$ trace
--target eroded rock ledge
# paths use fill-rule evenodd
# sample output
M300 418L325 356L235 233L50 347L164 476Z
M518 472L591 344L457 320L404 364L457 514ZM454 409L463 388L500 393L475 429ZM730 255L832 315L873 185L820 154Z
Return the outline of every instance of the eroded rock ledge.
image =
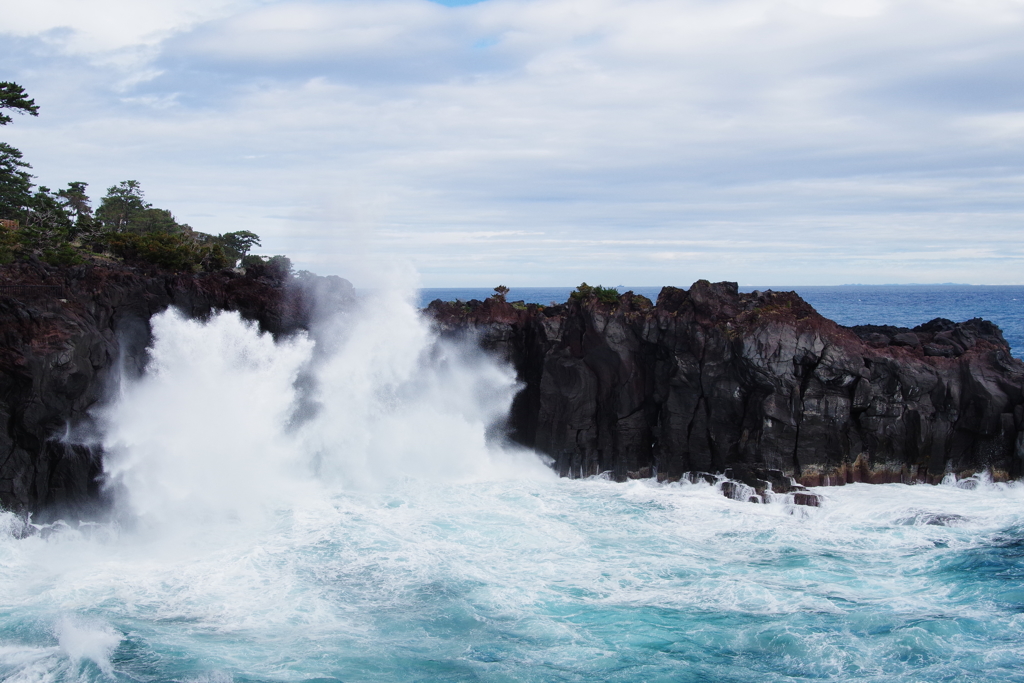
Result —
M688 290L664 287L656 304L627 292L613 305L592 297L548 307L507 303L499 297L467 303L432 302L427 311L445 333L478 335L480 343L513 363L524 386L513 407L510 428L513 440L551 456L560 475L576 477L608 472L617 480L653 476L662 481L675 481L690 473L726 473L758 491L859 482L939 482L949 472L963 478L986 469L996 481L1021 477L1024 449L1024 364L1013 356L998 327L980 318L961 323L938 319L912 329L872 326L846 328L824 318L794 292L739 293L735 283L698 281Z

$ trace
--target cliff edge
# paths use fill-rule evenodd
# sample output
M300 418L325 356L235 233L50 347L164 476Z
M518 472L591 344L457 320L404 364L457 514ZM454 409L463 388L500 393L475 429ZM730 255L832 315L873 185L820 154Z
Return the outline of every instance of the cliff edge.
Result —
M735 283L698 281L688 290L664 287L655 303L629 292L608 304L591 295L551 307L507 303L501 296L466 304L433 301L427 310L443 333L476 335L482 344L513 363L524 386L512 409L510 432L515 441L551 456L560 475L576 477L608 472L616 480L654 476L663 482L720 472L762 491L786 492L796 486L839 485L849 482L937 482L950 472L962 478L986 470L998 481L1021 477L1024 454L1024 363L1013 357L998 327L980 318L957 324L941 318L912 329L872 326L846 328L824 318L794 292L739 293Z

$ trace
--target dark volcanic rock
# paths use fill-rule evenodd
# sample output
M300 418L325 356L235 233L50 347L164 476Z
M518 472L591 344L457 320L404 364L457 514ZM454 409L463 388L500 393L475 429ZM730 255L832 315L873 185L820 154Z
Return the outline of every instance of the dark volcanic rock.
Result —
M281 335L307 324L311 313L311 300L300 287L288 288L279 280L243 276L233 271L187 275L144 270L102 262L62 269L32 261L0 266L0 391L0 506L8 509L41 512L50 516L82 510L98 501L101 455L97 448L74 444L88 443L93 432L91 411L123 373L138 374L144 366L150 338L149 317L173 305L189 317L205 317L215 309L239 311L244 317L258 322L262 330ZM318 281L313 284L335 290L344 288L346 284Z
M815 507L821 507L821 497L816 494L799 492L794 494L794 504Z
M716 485L724 475L723 493L746 500L769 500L772 495L792 495L797 504L819 504L803 487L854 482L937 482L949 471L963 477L987 469L995 480L1021 477L1024 454L1024 364L1012 357L998 327L977 318L961 324L939 318L913 329L878 326L841 327L822 317L795 293L759 292L740 294L735 284L699 281L688 290L665 287L656 303L628 292L611 305L593 297L550 307L509 303L498 297L466 303L432 302L428 311L444 334L470 335L514 365L524 386L513 405L509 426L512 439L551 456L560 475L576 477L608 472L617 480L655 476L661 481L702 480ZM0 506L56 515L98 503L101 454L90 446L91 411L123 374L141 373L150 341L150 316L172 305L190 317L204 317L216 309L235 310L276 335L307 326L320 307L350 300L352 287L341 278L306 278L289 287L274 278L245 276L232 271L184 276L100 262L61 270L35 262L0 266L0 453Z
M824 318L793 292L738 293L736 284L699 281L688 290L664 287L655 306L646 298L624 293L617 304L603 304L595 298L549 307L515 307L497 298L466 304L432 303L427 312L450 334L473 332L483 345L513 362L525 387L513 403L511 438L551 456L560 475L576 477L608 472L618 481L649 471L661 480L679 480L686 472L727 472L762 495L769 485L778 494L793 480L802 485L834 485L849 482L937 482L949 471L962 477L987 468L996 480L1020 477L1024 443L1024 364L1013 357L997 326L977 318L960 324L939 318L914 329L878 326L842 327Z

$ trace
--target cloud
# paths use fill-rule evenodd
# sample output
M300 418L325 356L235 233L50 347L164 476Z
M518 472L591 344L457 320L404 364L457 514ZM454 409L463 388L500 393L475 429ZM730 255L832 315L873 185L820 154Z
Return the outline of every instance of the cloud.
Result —
M108 3L49 2L41 10L8 3L0 64L42 104L42 117L4 129L48 185L87 179L97 189L129 177L141 180L151 200L208 232L253 228L271 251L288 251L302 268L346 274L397 258L413 263L430 285L485 285L495 278L515 284L572 284L581 279L643 285L682 283L701 277L739 280L748 284L923 281L1020 282L1024 203L1024 77L1019 70L1024 3L1015 0L845 1L771 0L491 0L452 8L424 0Z
M6 0L2 3L4 19L4 33L20 37L41 36L61 52L83 55L95 55L130 48L155 45L167 37L225 13L236 11L247 3L230 0L177 0L170 2L158 0L38 0L28 3Z

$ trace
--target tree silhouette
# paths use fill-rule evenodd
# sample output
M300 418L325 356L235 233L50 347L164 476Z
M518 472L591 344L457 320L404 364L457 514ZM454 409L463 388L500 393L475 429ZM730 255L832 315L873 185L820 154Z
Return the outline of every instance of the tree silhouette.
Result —
M0 82L0 109L10 109L22 114L26 113L34 116L38 116L38 108L33 99L28 98L23 87L16 83L3 81L5 82ZM10 116L0 111L0 125L5 125L9 123L13 120Z

